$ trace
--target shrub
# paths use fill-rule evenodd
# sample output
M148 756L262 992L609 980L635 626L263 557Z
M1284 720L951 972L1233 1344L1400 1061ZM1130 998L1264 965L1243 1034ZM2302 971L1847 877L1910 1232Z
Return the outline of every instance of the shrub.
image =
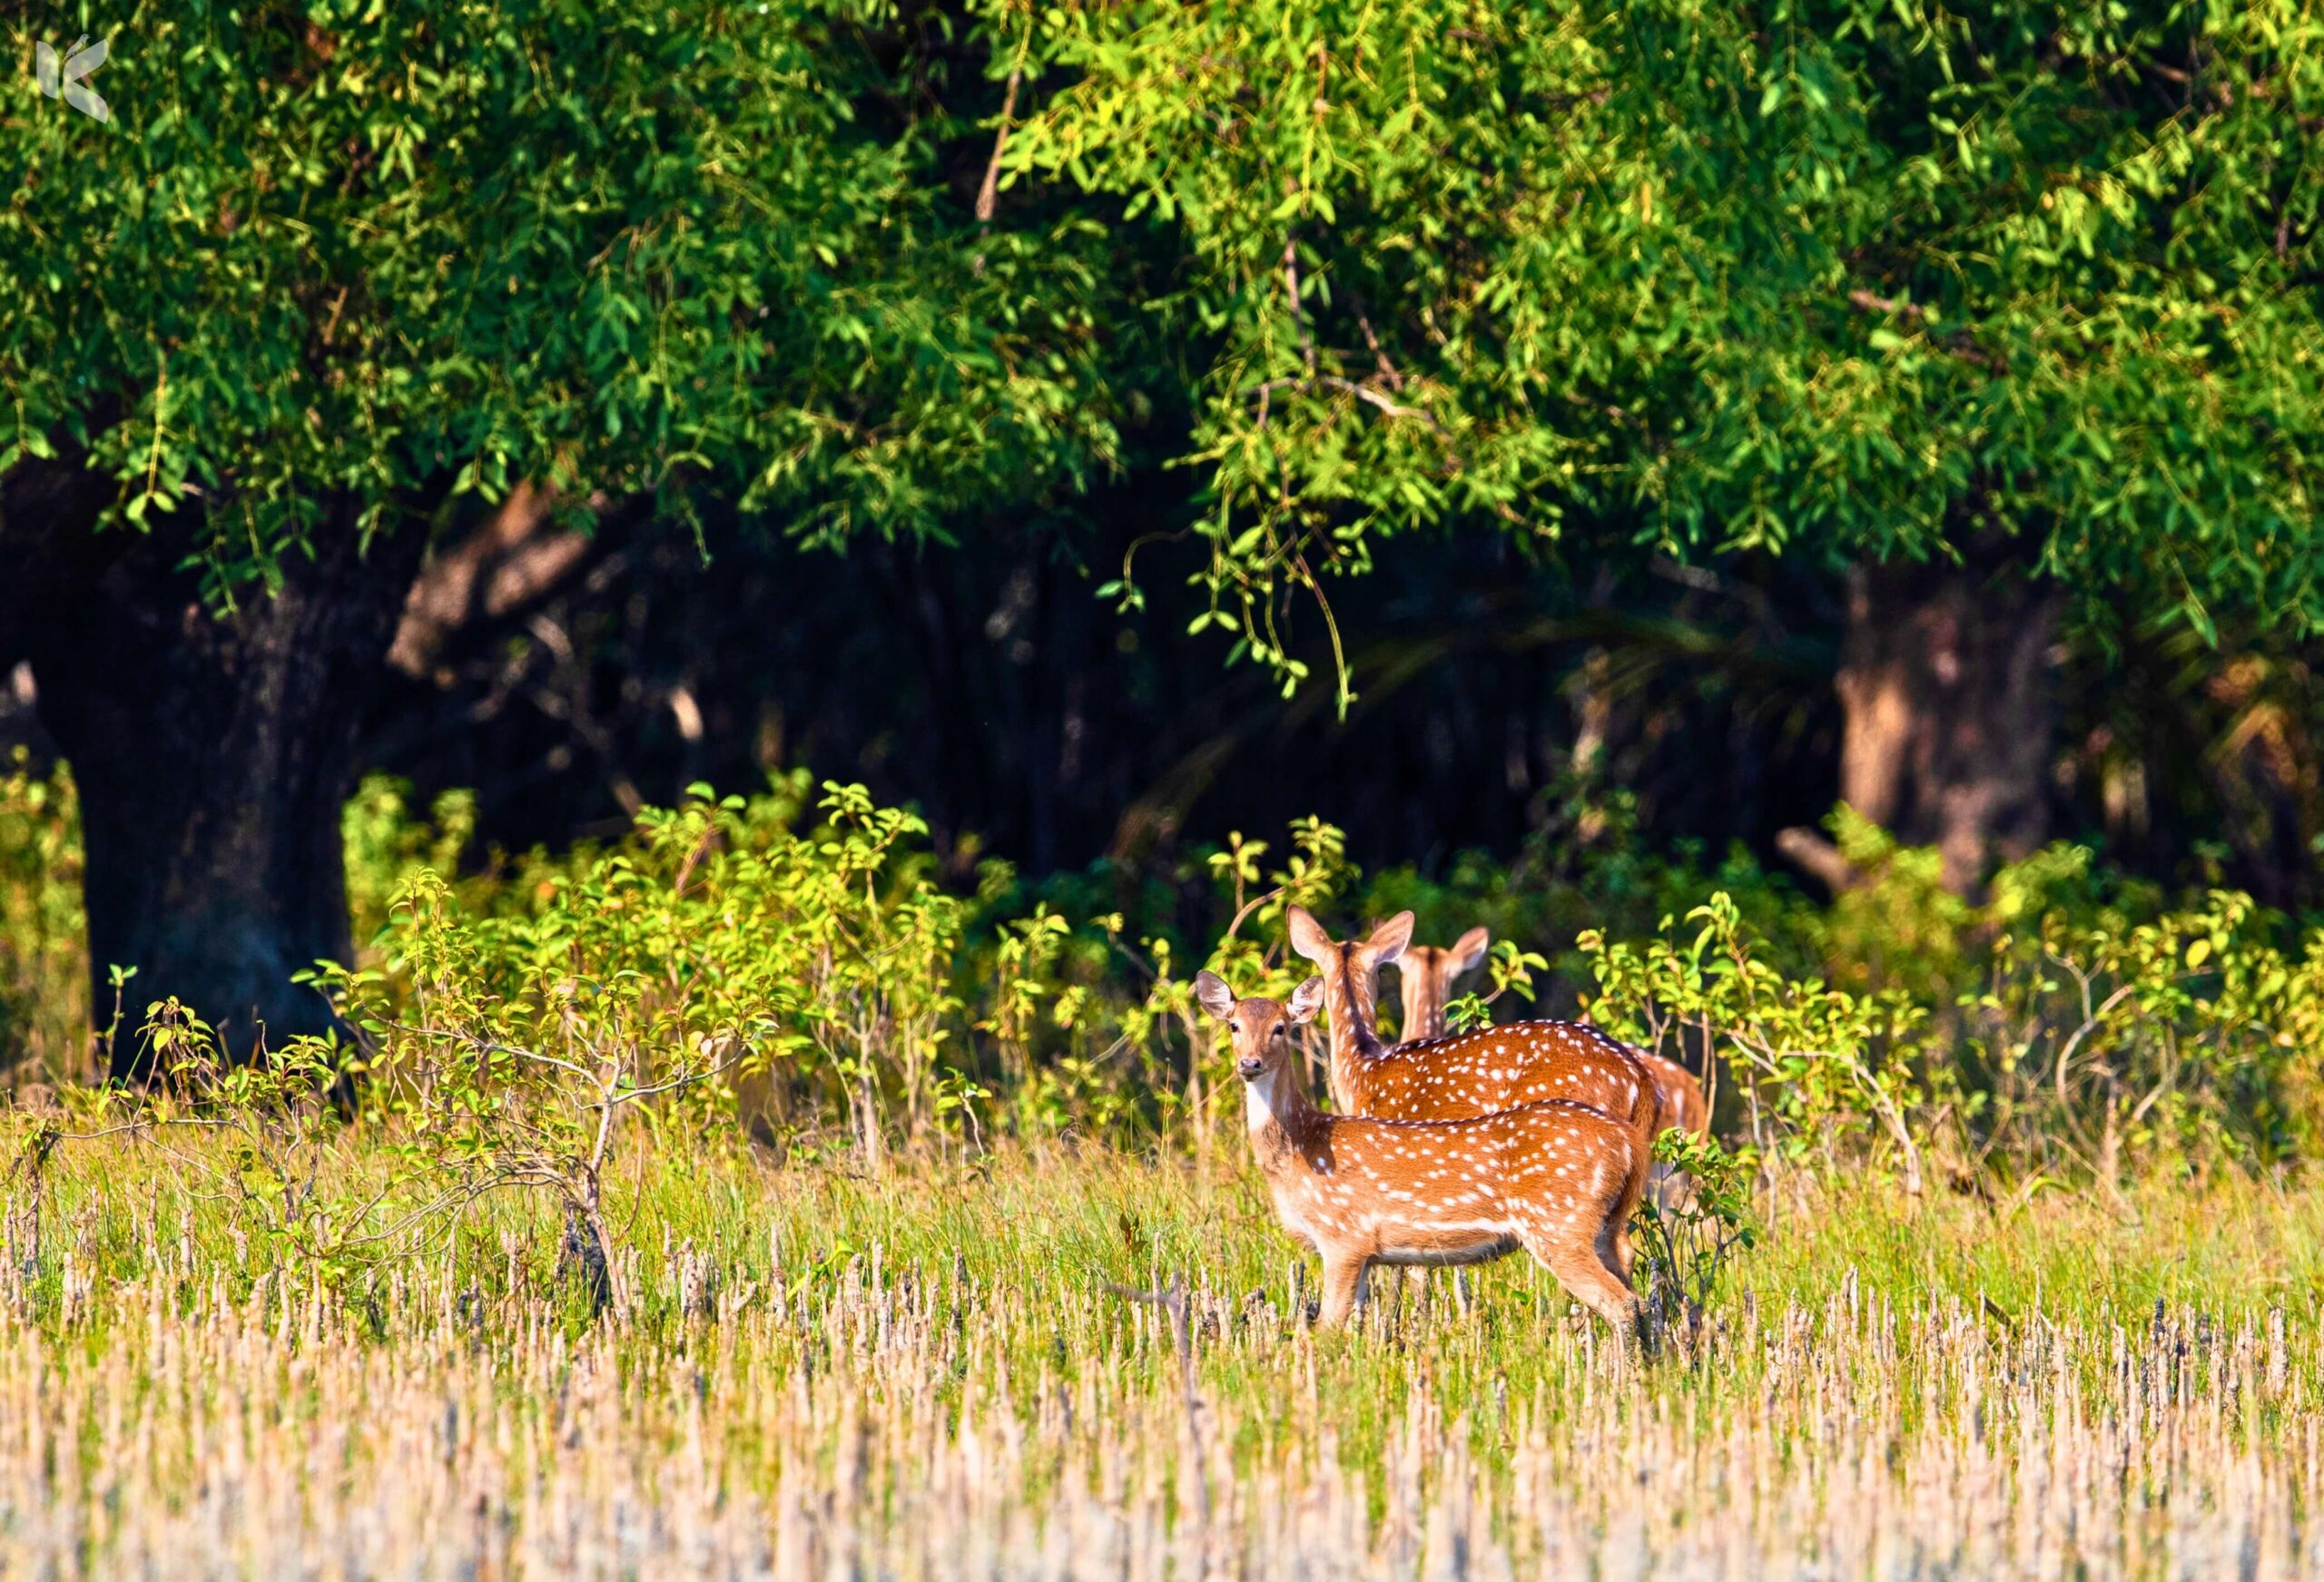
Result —
M2132 1173L2289 1163L2324 1145L2324 1103L2306 1054L2324 1032L2324 938L2224 890L2170 899L2063 844L2001 871L1975 905L1943 893L1931 854L1902 849L1842 810L1831 827L1856 880L1828 905L1813 905L1739 853L1708 871L1697 853L1633 850L1620 801L1572 791L1560 830L1505 867L1470 852L1436 877L1359 871L1329 823L1299 820L1282 847L1245 836L1142 873L1106 865L1031 884L989 860L970 895L944 885L918 818L794 771L747 799L695 792L611 843L518 856L473 853L473 802L448 795L419 816L405 787L367 781L345 818L360 958L317 976L368 1040L369 1092L445 1143L451 1092L556 1135L554 1175L585 1220L596 1164L546 1115L741 1120L778 1148L876 1167L889 1149L977 1152L1001 1136L1152 1141L1206 1156L1239 1114L1225 1055L1190 999L1195 969L1212 967L1245 993L1286 994L1308 970L1282 944L1284 909L1297 901L1349 928L1411 906L1436 938L1482 920L1497 931L1489 978L1449 1008L1456 1027L1567 1005L1704 1073L1720 1128L1760 1171L1891 1174L1908 1188L2081 1178L2111 1189ZM87 1068L76 844L69 776L32 777L21 761L0 788L0 1037L25 1069L71 1076Z
M44 777L33 771L27 753L19 747L0 771L0 1068L52 1082L87 1076L90 1014L77 800L69 772L61 767Z

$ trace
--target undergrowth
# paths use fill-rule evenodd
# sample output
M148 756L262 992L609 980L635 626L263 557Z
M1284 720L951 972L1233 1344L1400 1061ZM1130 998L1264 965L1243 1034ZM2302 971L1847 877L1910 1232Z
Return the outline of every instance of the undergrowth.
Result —
M1942 895L1931 860L1836 816L1856 885L1821 907L1736 856L1718 868L1627 850L1618 807L1588 823L1602 847L1420 875L1360 873L1323 822L1197 854L1177 871L1027 882L992 863L967 892L942 885L917 819L803 776L644 814L628 838L560 854L477 852L468 805L368 784L346 818L359 959L313 969L343 1031L243 1058L159 986L120 976L113 1040L144 1062L143 1083L94 1084L69 779L0 780L0 991L15 1079L1 1121L0 1421L0 1572L669 1575L1293 1575L1326 1554L1353 1575L1532 1571L1760 1577L1818 1555L1838 1573L2301 1576L2314 1567L2303 1517L2324 1481L2324 1229L2312 1050L2324 988L2318 941L2230 892L2162 895L2061 846L2002 872L1975 906ZM1285 994L1305 974L1280 940L1293 902L1348 925L1411 905L1429 938L1487 920L1496 954L1453 1012L1462 1026L1571 1007L1704 1074L1717 1141L1661 1140L1692 1189L1640 1229L1658 1357L1626 1360L1525 1262L1389 1282L1354 1332L1315 1330L1312 1263L1275 1225L1247 1166L1235 1076L1190 1002L1196 968Z

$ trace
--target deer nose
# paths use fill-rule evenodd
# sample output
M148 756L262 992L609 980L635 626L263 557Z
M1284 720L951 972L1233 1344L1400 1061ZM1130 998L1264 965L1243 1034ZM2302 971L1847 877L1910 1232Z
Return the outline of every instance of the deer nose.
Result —
M1238 1069L1242 1077L1246 1081L1255 1080L1264 1070L1265 1063L1263 1059L1258 1057L1246 1056L1238 1059Z

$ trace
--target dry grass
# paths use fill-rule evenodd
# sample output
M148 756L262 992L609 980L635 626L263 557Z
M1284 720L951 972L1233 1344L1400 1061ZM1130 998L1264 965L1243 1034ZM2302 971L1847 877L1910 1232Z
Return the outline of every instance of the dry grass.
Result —
M41 1262L0 1298L0 1575L1064 1577L1589 1575L1605 1577L2031 1576L2285 1577L2324 1574L2310 1520L2324 1502L2324 1361L2312 1268L2324 1198L2233 1185L2143 1200L2144 1223L2063 1200L2009 1219L1961 1204L1843 1206L1823 1232L1787 1216L1717 1318L1705 1355L1628 1372L1545 1281L1513 1263L1485 1272L1465 1313L1443 1282L1353 1335L1314 1332L1294 1315L1305 1279L1246 1180L1102 1155L867 1180L719 1157L647 1157L631 1200L640 1312L629 1328L585 1323L554 1278L554 1227L531 1203L501 1201L427 1257L330 1285L313 1272L271 1271L151 1147L124 1141L69 1149L54 1161ZM1114 1288L1152 1289L1188 1277L1193 1414L1167 1312Z

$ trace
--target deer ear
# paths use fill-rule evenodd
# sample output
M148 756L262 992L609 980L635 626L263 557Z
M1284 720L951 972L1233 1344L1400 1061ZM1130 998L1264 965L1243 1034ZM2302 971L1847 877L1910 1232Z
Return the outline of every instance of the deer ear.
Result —
M1412 911L1406 910L1397 914L1375 929L1365 943L1364 951L1375 968L1397 960L1409 945L1414 927L1414 917Z
M1296 954L1318 965L1329 965L1333 943L1315 917L1303 907L1294 905L1288 909L1286 919L1290 942Z
M1286 1008L1294 1023L1304 1024L1312 1021L1322 1008L1324 997L1324 983L1323 978L1311 976L1295 989L1286 1003Z
M1485 928L1478 927L1471 929L1461 937L1450 952L1453 961L1452 976L1457 977L1474 969L1484 961L1491 941L1491 935Z
M1207 970L1197 972L1195 981L1195 991L1197 1001L1214 1017L1223 1020L1232 1016L1236 998L1224 979Z

